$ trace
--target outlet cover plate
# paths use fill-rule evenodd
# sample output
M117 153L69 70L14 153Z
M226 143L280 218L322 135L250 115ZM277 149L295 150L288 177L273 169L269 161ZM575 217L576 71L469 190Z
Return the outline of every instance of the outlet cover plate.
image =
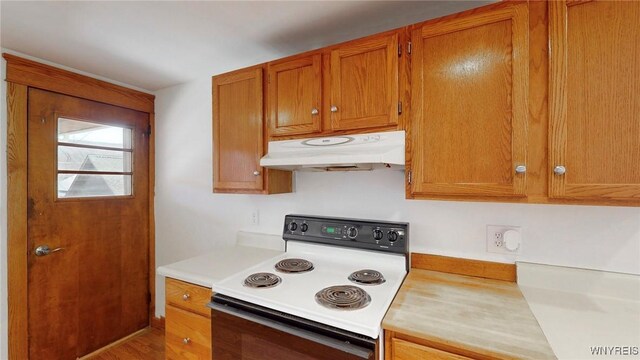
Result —
M254 226L260 225L259 224L259 210L256 209L252 211L249 218L249 223Z
M487 225L486 238L487 248L487 252L492 253L502 254L509 255L518 255L521 253L522 245L522 232L520 226L500 225ZM505 248L503 241L503 233L508 230L514 230L520 233L520 245L516 251L510 251Z

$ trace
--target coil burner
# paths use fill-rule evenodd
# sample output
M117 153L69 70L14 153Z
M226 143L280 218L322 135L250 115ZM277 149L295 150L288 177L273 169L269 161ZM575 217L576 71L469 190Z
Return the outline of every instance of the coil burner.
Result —
M318 292L315 296L316 302L323 306L329 308L347 310L355 310L364 308L370 303L371 298L367 292L358 287L350 285L343 285L339 286L333 286L325 288Z
M363 285L378 285L383 283L386 281L383 276L381 272L374 270L367 269L363 270L360 270L352 273L348 278L352 282Z
M268 288L276 286L282 282L281 278L277 275L270 273L263 272L259 273L255 273L248 276L244 281L244 286L254 288Z
M310 261L302 259L296 258L285 259L280 261L275 265L275 269L280 272L287 273L301 273L310 271L314 269L314 265Z

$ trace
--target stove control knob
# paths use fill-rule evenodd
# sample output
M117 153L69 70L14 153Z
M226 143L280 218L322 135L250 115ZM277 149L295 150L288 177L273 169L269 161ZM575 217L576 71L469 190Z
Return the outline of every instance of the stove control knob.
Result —
M298 224L292 221L288 226L288 230L293 232L294 231L296 230L298 226L296 225Z
M394 242L398 240L399 234L395 231L393 230L388 233L388 239L390 242Z
M373 232L373 236L375 240L380 240L382 239L384 235L383 231L379 229L375 229Z
M354 239L356 238L358 234L358 230L354 227L350 227L347 231L347 235L349 238L350 239Z
M308 225L306 223L302 223L304 224L301 224L301 231L303 232L307 232L308 230Z

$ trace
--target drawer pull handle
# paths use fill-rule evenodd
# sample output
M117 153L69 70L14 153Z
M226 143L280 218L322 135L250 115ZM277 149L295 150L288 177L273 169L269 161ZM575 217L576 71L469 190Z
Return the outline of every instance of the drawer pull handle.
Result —
M186 293L182 296L182 297L184 301L185 301L189 300L190 296L190 294Z
M560 176L565 174L566 172L566 168L564 166L560 165L556 166L555 166L554 170L554 174Z
M186 345L190 344L191 340L191 339L187 337L183 339L183 343Z

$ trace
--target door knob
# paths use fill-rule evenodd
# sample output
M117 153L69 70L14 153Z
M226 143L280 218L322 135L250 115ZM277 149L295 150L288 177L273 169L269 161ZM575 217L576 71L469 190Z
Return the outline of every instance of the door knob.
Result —
M52 249L47 245L40 245L42 246L38 246L35 250L35 255L38 256L45 256L50 254L56 252L60 251L64 249L63 247Z
M334 113L338 111L338 107L334 105L332 106L331 106L330 110L333 114Z
M524 165L519 165L515 167L515 172L519 174L523 174L526 173L526 166Z
M317 115L319 114L319 110L317 108L313 108L311 112L312 115Z
M254 171L253 174L255 176L259 176L260 175L260 171Z

